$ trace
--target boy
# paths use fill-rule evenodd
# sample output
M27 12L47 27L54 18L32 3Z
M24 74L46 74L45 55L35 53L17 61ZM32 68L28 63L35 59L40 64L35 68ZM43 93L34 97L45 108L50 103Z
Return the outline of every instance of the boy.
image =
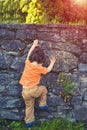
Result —
M29 128L33 126L34 126L35 122L34 121L35 117L34 116L34 106L35 98L40 98L39 105L39 109L43 110L48 108L48 107L46 103L47 97L47 90L45 86L43 86L39 85L40 79L41 79L41 75L44 74L44 75L52 70L54 64L56 60L57 59L53 58L50 61L50 63L48 67L44 67L42 66L45 60L45 56L41 48L38 44L38 40L34 40L34 42L28 53L28 54L27 58L25 62L25 66L22 76L20 80L20 85L21 83L23 87L22 92L23 100L24 98L26 108L25 113L25 119L26 127Z

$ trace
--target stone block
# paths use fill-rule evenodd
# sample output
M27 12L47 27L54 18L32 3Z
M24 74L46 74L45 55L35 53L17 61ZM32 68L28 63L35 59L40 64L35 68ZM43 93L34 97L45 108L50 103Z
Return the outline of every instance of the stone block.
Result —
M83 72L87 72L87 64L80 63L79 65L78 63L78 71Z
M36 31L31 29L28 29L24 30L17 30L16 35L16 39L19 39L24 41L27 40L32 40L33 38L33 41L36 37L35 32Z
M6 50L7 51L20 51L24 49L25 47L25 43L20 41L21 40L10 40L10 42L8 42L2 45L2 48Z
M80 56L80 62L85 63L87 63L87 52L83 52Z
M82 105L83 104L85 106L87 106L87 101L83 101Z
M11 80L11 81L6 87L6 91L7 95L12 96L21 97L22 94L21 93L22 88L20 84L19 86L19 83L16 81Z
M0 29L0 38L5 39L14 39L15 35L15 32L13 31L11 31L7 29Z
M5 85L0 85L0 93L4 92L6 88Z
M75 69L73 68L77 68L78 62L78 58L71 53L64 51L55 51L51 50L50 52L49 50L49 55L50 57L55 56L56 56L56 60L57 59L55 64L53 68L54 71L57 72L63 71L66 72L70 72L68 71Z
M12 108L14 109L4 109L0 108L0 117L5 119L18 120L23 120L24 118L24 112L21 113L21 110L17 109Z
M18 71L16 72L22 72L24 68L25 60L25 58L21 58L18 57L14 58L14 59L11 64L10 67L11 69L16 70Z
M12 97L8 96L10 97L6 96L2 96L4 97L0 97L0 108L8 108L6 109L13 108L23 108L24 105L23 100L24 99L16 97Z
M9 68L12 60L12 57L8 55L7 55L5 51L1 51L0 49L0 70L4 70Z
M79 56L80 55L82 51L80 47L74 44L67 43L66 41L60 41L62 42L53 43L52 46L53 49L57 49L62 51L71 52L71 53ZM58 41L58 40L57 39L57 41Z
M87 52L87 38L84 38L82 42L83 42L83 46L82 47L84 52ZM87 60L87 59L86 58L86 60Z
M75 110L75 115L76 121L85 121L86 120L87 122L87 107L81 106L81 107Z
M81 105L82 103L82 96L76 96L74 95L71 101L72 104L75 105Z
M10 81L9 76L6 72L2 72L1 74L0 72L0 85L3 86L7 86L5 85L9 84Z
M51 33L45 32L38 32L36 33L37 39L43 39L45 41L49 41L49 38L51 42L56 42L60 40L60 36L58 32L54 33L49 32Z
M87 101L87 92L86 90L83 97L83 101Z
M49 106L51 107L52 106L56 107L57 106L61 104L61 105L64 104L64 103L61 97L57 96L51 96L53 97L48 97L48 101L47 101Z
M86 86L87 88L87 77L81 77L79 83L80 81L80 87L84 89Z

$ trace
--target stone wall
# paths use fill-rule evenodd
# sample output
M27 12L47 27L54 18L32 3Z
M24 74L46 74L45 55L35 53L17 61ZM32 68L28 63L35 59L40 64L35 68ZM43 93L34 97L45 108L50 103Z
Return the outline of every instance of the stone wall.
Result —
M49 59L52 55L56 56L57 60L53 69L50 73L45 76L42 77L41 84L46 85L48 90L48 99L47 101L49 106L49 110L44 112L40 112L38 109L38 104L36 100L36 102L35 108L36 106L35 112L36 118L40 119L41 120L47 119L47 120L55 118L65 118L65 117L72 121L81 120L81 121L86 120L87 120L87 26L83 26L61 25L20 25L22 24L16 25L11 25L4 24L0 25L0 117L3 118L18 120L22 120L24 117L24 106L25 108L24 102L21 96L21 90L22 88L20 84L19 85L19 80L23 70L24 66L24 62L26 58L28 51L32 44L34 39L39 39L39 43L42 47L47 57L47 62L45 63L46 67L49 63ZM64 88L59 84L57 82L58 76L60 71L64 71L67 76L72 80L72 83L75 83L75 88L71 102L69 102L65 103L62 99L62 98L58 96L59 92Z

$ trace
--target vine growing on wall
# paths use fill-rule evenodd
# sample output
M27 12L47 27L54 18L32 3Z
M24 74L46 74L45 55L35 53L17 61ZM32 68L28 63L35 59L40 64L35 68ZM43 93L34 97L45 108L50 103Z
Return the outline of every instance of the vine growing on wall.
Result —
M75 84L73 84L68 76L66 76L64 72L60 72L60 74L59 74L57 82L61 84L62 84L62 85L64 89L64 91L59 93L59 96L63 98L64 102L67 102L71 100L72 99L72 95L74 91Z

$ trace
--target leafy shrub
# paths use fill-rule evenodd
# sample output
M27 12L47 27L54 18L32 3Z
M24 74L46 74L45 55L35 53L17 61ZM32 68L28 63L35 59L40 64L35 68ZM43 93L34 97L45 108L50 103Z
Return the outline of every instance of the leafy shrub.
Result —
M64 91L59 93L59 95L64 99L64 103L65 102L69 101L72 97L72 94L74 91L75 84L72 83L69 77L68 77L63 73L65 72L61 72L58 77L58 80L57 81L61 84L63 85L64 89Z

